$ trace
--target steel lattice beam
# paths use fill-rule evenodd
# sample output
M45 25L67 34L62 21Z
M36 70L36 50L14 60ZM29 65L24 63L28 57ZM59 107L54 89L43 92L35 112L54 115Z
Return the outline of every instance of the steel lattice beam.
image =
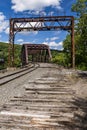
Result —
M71 60L73 69L75 66L75 52L74 37L74 17L72 16L52 16L50 17L41 17L25 18L11 18L10 21L10 28L9 43L9 66L14 66L14 52L15 54L14 49L14 37L17 32L26 31L51 31L64 30L68 31L66 30L71 30L71 44L72 42L71 47L72 48L71 52L72 62Z

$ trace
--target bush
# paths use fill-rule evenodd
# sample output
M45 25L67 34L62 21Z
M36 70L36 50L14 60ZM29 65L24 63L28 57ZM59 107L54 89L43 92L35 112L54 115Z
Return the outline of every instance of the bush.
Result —
M56 56L52 58L52 62L55 63L56 63L63 66L70 66L70 64L68 62L68 58L65 57L67 56L63 53L59 53L58 55L54 55Z

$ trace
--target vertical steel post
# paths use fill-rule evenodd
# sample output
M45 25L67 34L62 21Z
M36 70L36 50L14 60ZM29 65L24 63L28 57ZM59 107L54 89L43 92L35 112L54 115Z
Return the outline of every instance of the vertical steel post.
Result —
M9 57L8 62L10 68L11 66L14 67L14 22L11 18L10 21L10 28L9 32L10 30L9 35Z
M26 45L25 48L25 55L26 59L24 60L26 60L26 64L28 64L28 49Z
M75 68L75 49L74 36L74 17L72 17L71 22L71 54L72 64L72 68Z

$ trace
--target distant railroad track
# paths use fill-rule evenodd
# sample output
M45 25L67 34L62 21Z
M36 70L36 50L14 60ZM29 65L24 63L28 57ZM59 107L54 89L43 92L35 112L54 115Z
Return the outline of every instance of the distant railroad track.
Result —
M32 65L31 66L27 66L27 68L24 68L13 73L5 75L5 76L0 77L0 86L8 83L9 82L21 77L22 76L27 75L25 74L29 74L28 73L33 71L39 67L39 64L32 63Z

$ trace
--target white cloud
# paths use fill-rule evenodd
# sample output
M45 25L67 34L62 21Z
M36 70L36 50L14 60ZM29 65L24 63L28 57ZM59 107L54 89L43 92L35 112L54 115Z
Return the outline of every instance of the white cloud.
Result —
M5 17L1 11L0 13L0 21L2 21L6 18Z
M7 21L5 16L1 11L0 13L0 33L5 32L8 27L9 24L8 19Z
M59 39L59 37L54 37L50 38L46 38L45 41L54 41Z
M54 42L56 41L53 41L49 42L44 42L41 44L46 44L47 45L51 48L53 49L56 48L57 49L61 47L62 49L63 42L62 41L58 43Z
M47 41L50 39L48 38L44 39Z
M62 41L58 43L59 46L63 46L63 42Z
M48 16L53 16L54 12L55 11L50 11L48 14Z
M60 30L56 31L55 30L54 35L57 36L63 32Z
M34 11L30 10L26 13L29 14L33 15L46 16L47 15L45 11L40 11L38 10Z
M15 42L21 45L23 44L24 40L23 39L19 39Z
M0 21L0 33L1 33L6 30L7 26L8 28L8 23L5 21Z
M17 42L23 42L25 40L22 39L18 39Z
M37 39L31 40L32 41L28 41L30 40L26 41L24 39L20 38L21 39L17 39L16 42L16 43L21 45L24 44L36 44L37 43ZM26 38L26 40L27 40L27 39Z
M50 42L49 45L49 46L53 47L52 46L58 47L59 46L58 43L57 43L53 41L54 42Z
M54 41L58 39L60 38L57 37L53 37L49 40Z
M26 35L32 35L30 34L34 35L37 35L38 33L38 31L23 31L18 33L21 33L19 34Z
M12 0L12 5L13 3L12 8L15 12L20 12L28 10L41 10L46 7L50 6L57 7L59 10L61 8L60 3L62 0Z
M52 49L56 50L59 48L55 47Z
M29 14L34 15L32 14L36 15L39 15L40 13L40 11L36 10L38 11L32 11L30 10L25 13L27 14Z
M9 27L7 27L5 31L6 34L9 34Z
M41 15L39 16L46 16L47 15L45 11L41 11L39 14Z

